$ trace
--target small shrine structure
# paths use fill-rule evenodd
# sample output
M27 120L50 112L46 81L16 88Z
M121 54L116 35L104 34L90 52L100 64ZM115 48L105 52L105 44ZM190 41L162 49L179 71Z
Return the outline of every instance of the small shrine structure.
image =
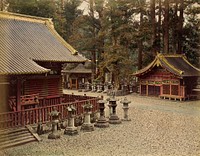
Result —
M62 72L64 79L65 88L74 89L83 89L84 85L86 82L90 82L91 84L92 73L92 69L90 68L86 68L86 64L88 63L83 64L81 63L76 66L76 67L69 70L66 69L62 70Z
M177 54L172 55L158 54L154 60L149 65L142 69L134 73L133 76L134 76L138 77L139 85L139 92L141 95L152 96L158 96L162 98L175 99L179 99L180 101L182 100L189 99L193 96L192 91L195 88L198 77L200 77L200 69L197 68L188 62L185 55Z

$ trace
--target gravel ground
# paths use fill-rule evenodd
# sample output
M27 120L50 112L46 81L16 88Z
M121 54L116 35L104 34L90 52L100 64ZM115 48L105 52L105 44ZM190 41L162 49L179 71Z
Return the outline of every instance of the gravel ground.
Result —
M35 142L16 147L11 148L0 152L0 155L11 156L169 156L167 155L176 156L200 156L200 101L176 102L177 101L162 100L157 98L147 97L142 97L135 94L127 95L127 99L131 101L129 112L130 121L122 122L122 124L112 125L108 128L103 129L97 128L92 132L85 132L79 131L79 135L73 136L68 136L63 134L63 130L60 131L61 135L61 138L56 140L51 140L47 139L48 135L49 134L41 135L42 141L40 142ZM117 113L120 118L123 118L122 104L119 101L125 97L117 97L118 100ZM80 92L65 90L68 93L74 92L74 94L84 94ZM97 96L102 94L92 93L87 92L87 95ZM106 116L108 116L108 108L106 108Z

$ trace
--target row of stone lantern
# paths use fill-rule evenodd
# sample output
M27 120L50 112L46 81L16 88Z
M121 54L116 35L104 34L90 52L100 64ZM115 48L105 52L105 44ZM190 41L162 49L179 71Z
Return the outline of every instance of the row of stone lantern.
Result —
M89 91L93 92L102 93L100 92L107 93L110 87L111 89L113 85L112 84L107 82L108 83L101 83L103 82L97 83L91 83L87 82L83 84L81 84L79 89L82 91L83 90L84 92L88 92ZM126 93L126 92L129 93L127 92L132 93L133 91L133 86L134 86L131 82L129 85L125 84L121 84L121 90Z
M88 92L88 91L100 93L102 92L105 93L108 91L109 87L113 86L109 83L106 83L104 84L100 82L101 83L92 83L92 84L88 82L87 82L83 85L85 86L80 88L85 90L84 91L84 92Z
M91 102L87 102L84 106L83 104L84 114L84 122L81 127L81 130L84 131L89 132L94 131L94 126L96 127L103 128L109 127L109 124L119 124L122 122L121 121L117 115L116 110L117 105L115 96L112 96L106 100L110 103L108 104L109 108L109 112L110 114L108 122L107 119L105 117L105 111L104 113L105 105L106 101L104 100L99 100L98 102L99 106L100 116L97 121L94 125L92 124L90 118L90 116L92 112L92 104L89 103ZM69 135L74 135L78 134L78 130L76 126L75 128L74 121L74 120L76 109L73 105L71 105L67 107L68 114L69 116L68 125L65 129L64 134ZM58 121L59 115L60 114L54 107L52 112L50 114L52 118L52 131L49 135L48 138L51 139L55 139L60 138L60 136L57 131L57 127L59 120ZM124 119L123 117L122 121L130 121L129 117L128 116L128 112L129 106L127 105L131 102L129 101L128 101L126 97L121 102L123 105L124 115Z

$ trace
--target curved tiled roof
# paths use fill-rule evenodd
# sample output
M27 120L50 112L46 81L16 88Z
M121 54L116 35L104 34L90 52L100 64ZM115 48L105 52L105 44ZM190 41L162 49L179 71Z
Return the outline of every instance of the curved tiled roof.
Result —
M17 74L44 73L50 71L42 67L35 63L34 61L39 61L62 62L85 62L86 58L78 54L76 50L67 43L60 37L53 27L51 20L47 18L40 18L36 17L17 14L0 12L0 54L1 52L0 59L0 74Z
M144 75L146 73L147 73L152 70L153 67L158 66L162 66L160 67L164 68L171 73L180 77L181 77L200 76L200 69L199 69L195 67L189 63L184 55L177 54L171 55L158 54L153 62L152 62L146 67L140 70L133 74L133 75L137 76Z
M91 74L92 72L92 70L90 69L84 68L86 67L82 64L80 64L78 65L74 68L70 70L64 70L61 72L68 73L82 73Z

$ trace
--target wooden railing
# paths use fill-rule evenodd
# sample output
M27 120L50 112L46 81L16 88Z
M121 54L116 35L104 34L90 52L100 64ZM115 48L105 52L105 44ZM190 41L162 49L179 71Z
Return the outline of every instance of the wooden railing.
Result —
M62 102L64 103L77 101L90 99L94 97L85 96L70 94L63 94L63 97Z
M39 94L32 94L30 95L26 95L20 96L20 101L21 105L26 105L39 104L39 100L38 97L39 99Z
M97 102L99 99L100 98L92 97L89 99L78 101L65 103L54 105L41 107L24 110L12 112L0 113L0 128L6 128L22 126L33 124L40 122L45 123L51 120L49 114L52 110L53 107L57 107L55 108L61 113L60 118L62 120L67 118L68 117L67 110L66 111L67 106L72 105L76 108L76 115L80 115L83 114L83 108L82 106L88 101L93 105L92 112L94 112L98 110L98 106Z
M61 104L62 102L62 97L60 96L50 96L43 98L39 98L39 103L38 107L51 106L52 105Z
M32 94L30 95L24 95L20 97L20 101L22 108L20 109L25 109L24 106L31 105L37 105L37 107L41 107L50 106L58 104L72 102L76 101L85 100L93 98L93 97L77 95L69 94L63 94L63 96L57 95L57 96L39 97L39 94ZM11 96L9 99L9 103L10 109L13 111L17 111L16 96Z

